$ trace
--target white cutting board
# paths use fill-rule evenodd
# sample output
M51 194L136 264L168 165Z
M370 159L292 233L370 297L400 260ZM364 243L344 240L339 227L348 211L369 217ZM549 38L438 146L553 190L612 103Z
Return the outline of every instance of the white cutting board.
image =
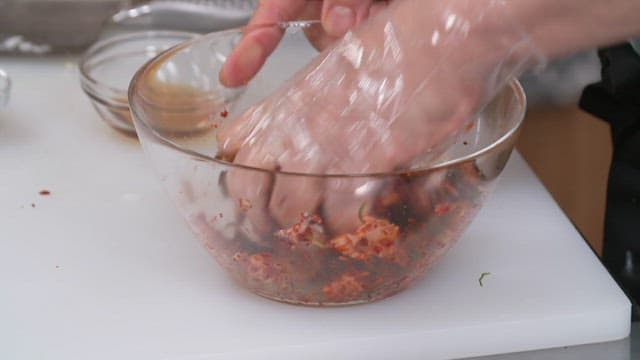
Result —
M307 308L281 304L254 296L233 284L189 232L160 187L135 140L122 136L101 123L80 89L72 59L0 59L0 65L13 76L15 86L9 107L0 111L0 359L186 359L428 359L464 357L614 340L628 336L631 305L518 154L513 156L496 191L469 230L444 260L414 287L391 298L373 304L342 308ZM480 288L478 278L482 272L491 272ZM49 197L37 195L42 188L52 191Z

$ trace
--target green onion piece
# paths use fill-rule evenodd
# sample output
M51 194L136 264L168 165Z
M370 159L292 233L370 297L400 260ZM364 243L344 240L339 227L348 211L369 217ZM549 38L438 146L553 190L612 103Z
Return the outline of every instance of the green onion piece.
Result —
M480 286L483 287L483 280L485 276L491 275L491 273L489 272L482 272L478 280Z
M361 223L364 223L363 215L364 209L366 205L366 202L363 202L360 206L358 210L358 217Z

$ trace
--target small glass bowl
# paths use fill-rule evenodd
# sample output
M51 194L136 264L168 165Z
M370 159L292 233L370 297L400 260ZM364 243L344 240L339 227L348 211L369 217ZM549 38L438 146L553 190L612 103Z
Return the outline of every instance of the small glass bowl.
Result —
M8 103L10 95L11 83L11 81L7 73L0 69L0 108L2 108Z
M187 40L194 38L197 34L175 31L148 31L116 36L98 42L86 51L79 63L81 86L104 121L114 128L135 136L135 130L131 118L127 96L127 91L130 81L137 70L148 61L164 51Z
M153 59L138 71L131 83L129 94L132 115L140 142L155 168L164 186L195 234L219 263L239 284L266 298L289 303L316 306L332 306L365 303L388 297L410 286L447 252L474 218L506 164L514 147L526 107L525 95L515 79L488 104L478 116L476 124L451 150L452 160L408 171L367 174L331 174L295 173L240 165L216 158L218 129L269 94L314 58L317 52L304 34L320 31L318 22L293 22L273 25L273 29L283 33L282 40L259 73L245 87L234 89L224 87L218 80L219 70L244 32L239 29L205 35L178 46ZM310 180L320 189L341 189L338 194L346 205L336 214L321 206L287 220L290 225L284 225L270 216L268 204L273 185L281 181L291 185L291 192L300 191ZM237 198L227 189L232 181L252 178L264 179L271 185L256 187L247 198ZM323 220L335 215L361 219L347 234L330 229ZM254 219L265 219L261 224Z

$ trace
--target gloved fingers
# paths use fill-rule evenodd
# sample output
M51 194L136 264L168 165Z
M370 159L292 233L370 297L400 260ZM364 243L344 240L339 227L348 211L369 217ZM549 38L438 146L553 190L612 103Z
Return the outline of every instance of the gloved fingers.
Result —
M373 17L378 15L377 14L386 9L389 4L389 1L375 1L377 2L373 3L369 9L369 17Z
M269 215L268 204L273 182L273 175L267 171L259 172L255 170L245 169L238 167L232 167L226 177L226 183L229 196L235 203L238 212L246 217L252 227L251 231L245 231L249 233L263 234L273 230L273 221ZM250 153L248 149L244 148L236 154L238 163L267 170L275 170L277 166L275 159L268 156L257 157Z
M290 227L295 224L303 213L315 214L322 200L322 179L318 177L304 177L291 175L279 174L274 177L274 184L269 203L269 212L281 228L285 229ZM322 171L316 171L309 169L312 172L317 173ZM287 171L287 168L282 169Z
M310 41L318 50L322 50L337 40L353 27L364 21L369 15L369 9L374 8L376 12L386 7L387 1L377 2L370 0L327 0L323 1L289 0L262 0L249 24L248 31L229 56L219 75L221 83L229 87L236 87L244 85L256 74L273 51L282 37L283 31L275 27L255 28L261 24L268 24L299 19L322 19L323 29L310 29L305 32Z
M325 31L329 36L336 38L343 36L346 32L366 19L369 15L369 8L372 6L373 0L324 0L322 10L322 24Z
M380 180L376 179L360 178L329 178L324 183L325 187L321 213L326 227L334 236L353 232L362 223L362 216L369 214L371 208L374 203L377 193L381 187Z
M258 28L262 24L273 24L278 22L295 20L302 14L308 4L306 0L261 0L247 28L247 32L229 55L219 74L219 78L222 84L228 87L238 87L247 83L260 69L269 55L273 52L283 35L282 30L272 26Z
M306 36L310 43L319 51L323 50L339 39L339 37L335 37L328 34L322 26L313 26L304 30ZM323 1L310 1L306 7L302 16L301 19L306 20L316 20L321 19L323 5Z
M216 135L218 146L218 156L228 161L233 161L235 158L245 140L254 129L258 122L262 119L263 113L262 111L263 107L261 104L250 109L238 117L229 122L225 122L219 129Z

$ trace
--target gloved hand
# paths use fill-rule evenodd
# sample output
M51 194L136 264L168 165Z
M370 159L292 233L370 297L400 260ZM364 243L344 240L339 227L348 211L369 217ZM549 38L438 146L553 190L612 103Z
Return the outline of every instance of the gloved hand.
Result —
M239 164L287 172L325 174L362 174L404 170L436 162L464 129L473 126L474 114L512 78L527 68L542 63L542 58L527 36L509 22L508 2L494 0L398 0L365 21L325 50L290 81L263 102L254 106L218 133L220 155ZM368 179L363 177L336 180L313 177L303 179L265 173L261 177L249 176L241 170L232 170L226 178L231 196L249 201L253 207L247 214L255 231L262 232L292 226L303 212L320 213L329 231L338 234L352 231L359 224L358 209L364 204L372 204L380 189L376 186L368 186ZM252 61L241 59L242 53L250 59L260 58L275 46L273 34L249 33L244 37L264 44L258 55L251 53L251 41L241 42L220 77L228 83L252 75L257 70L246 65Z
M251 29L254 25L271 24L285 21L322 19L322 27L305 32L310 41L317 49L322 50L343 36L348 30L384 9L392 1L370 0L265 0L259 2L258 7L248 25ZM265 28L248 32L227 61L220 74L220 81L228 87L236 87L244 84L254 76L277 45L282 36L282 32L274 28Z

